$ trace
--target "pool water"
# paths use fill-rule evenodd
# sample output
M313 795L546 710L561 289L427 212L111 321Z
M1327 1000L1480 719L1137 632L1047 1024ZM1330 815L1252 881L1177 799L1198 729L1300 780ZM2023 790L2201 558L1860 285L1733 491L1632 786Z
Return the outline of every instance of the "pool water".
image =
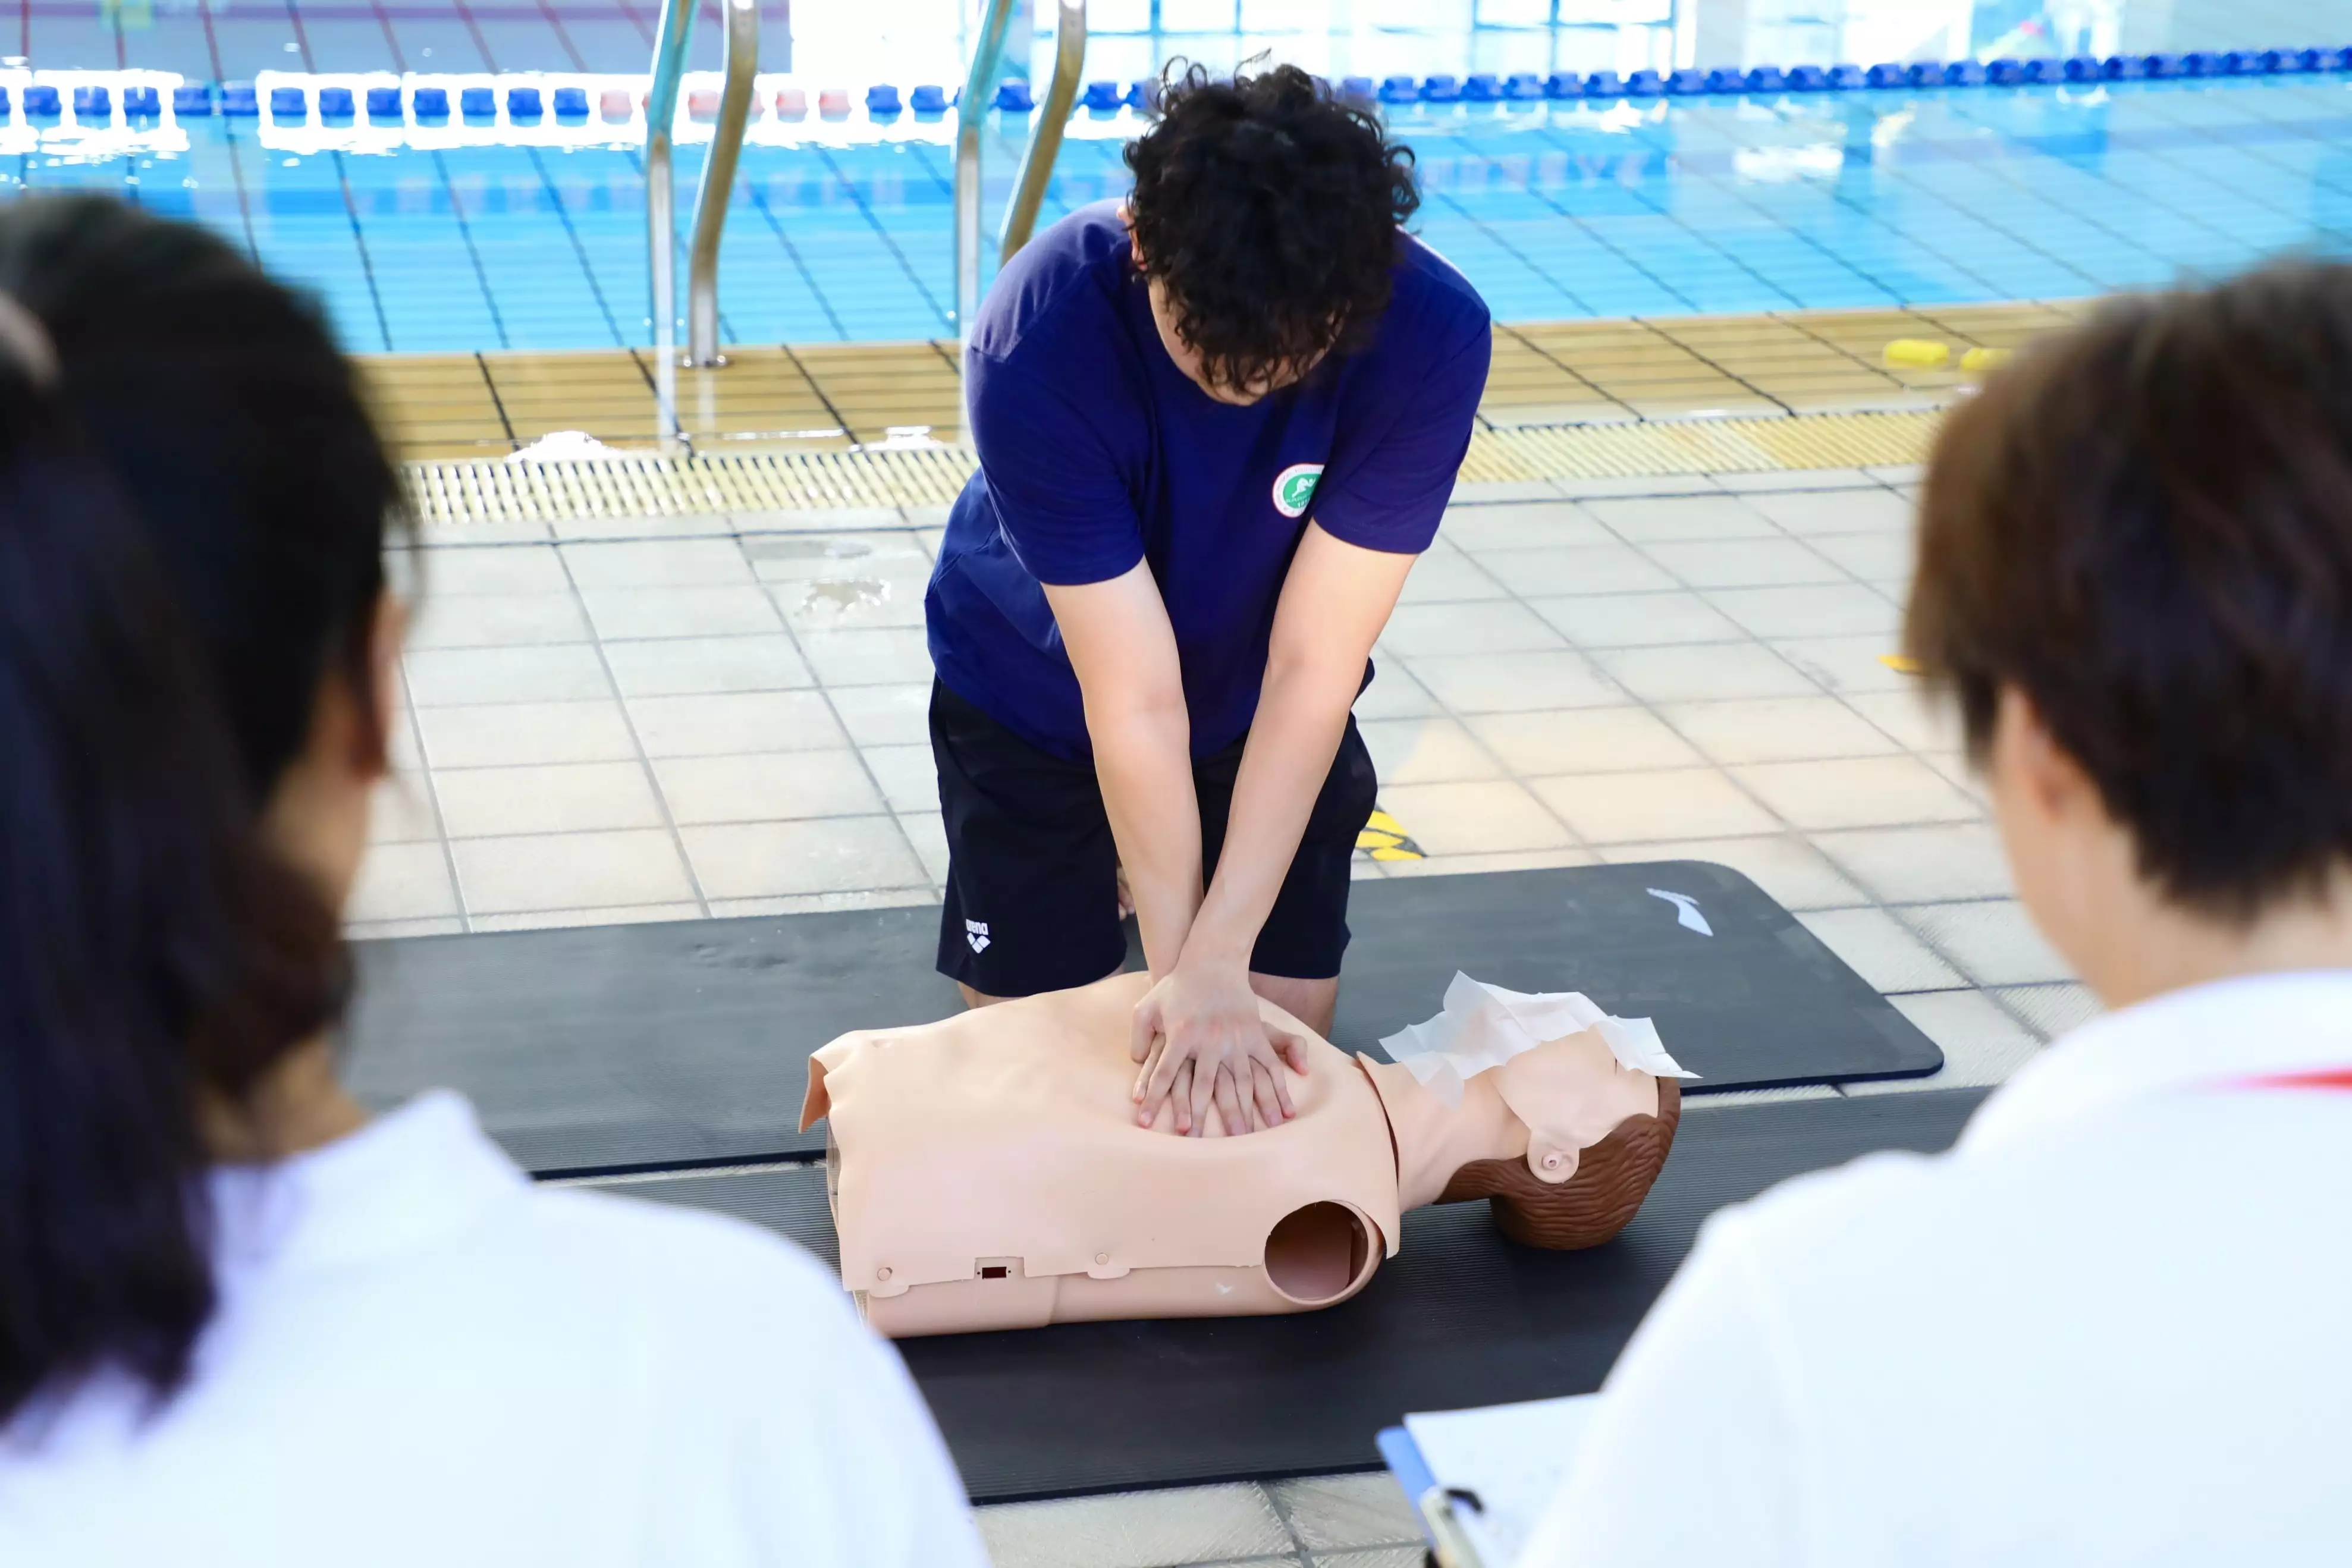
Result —
M1391 129L1417 153L1425 193L1417 230L1467 273L1502 319L1514 320L1874 307L2074 297L2229 269L2284 250L2342 254L2352 235L2352 76L2336 74L2101 85L1392 107ZM125 25L136 0L103 6L18 1L25 57L0 68L18 107L0 126L0 190L102 189L215 226L275 270L318 291L352 349L395 353L606 348L649 342L641 120L513 122L506 113L438 124L207 116L81 125L72 113L28 122L21 90L31 80L110 83L212 81L243 69L260 84L345 85L530 81L641 90L653 0L536 5L254 5L156 0L144 29ZM778 115L777 87L830 78L807 72L762 78L762 110L740 164L721 262L722 336L737 342L898 340L951 336L951 117ZM1141 122L1124 110L1075 120L1040 221L1126 189L1120 148ZM1447 22L1463 63L1590 45L1591 29L1480 29ZM1616 5L1615 47L1647 49L1691 19L1686 6ZM987 208L1001 212L1029 119L991 115ZM1977 5L2013 36L2043 9ZM1091 58L1160 57L1115 32ZM699 148L682 152L680 207L690 211ZM716 26L703 26L697 63L714 64ZM2352 6L2294 6L2315 24ZM2129 14L2079 2L2046 12ZM929 15L911 0L877 12Z

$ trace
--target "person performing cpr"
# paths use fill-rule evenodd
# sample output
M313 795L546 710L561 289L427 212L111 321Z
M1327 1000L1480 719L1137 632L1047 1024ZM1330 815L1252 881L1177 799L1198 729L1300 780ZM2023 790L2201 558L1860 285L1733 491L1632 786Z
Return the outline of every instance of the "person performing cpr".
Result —
M950 852L938 966L973 1005L1094 983L1122 967L1121 869L1154 982L1135 1009L1136 1117L1198 1136L1214 1103L1224 1128L1265 1128L1294 1113L1286 1075L1304 1069L1303 1044L1262 1022L1259 997L1328 1034L1346 941L1350 854L1375 802L1376 777L1350 711L1413 559L1433 542L1468 442L1491 351L1488 310L1458 271L1400 228L1418 206L1411 151L1388 140L1379 120L1290 66L1218 80L1196 66L1165 81L1150 129L1128 147L1132 195L1077 210L1038 235L1000 272L973 325L965 366L968 415L981 465L953 506L926 601L935 675L929 719Z

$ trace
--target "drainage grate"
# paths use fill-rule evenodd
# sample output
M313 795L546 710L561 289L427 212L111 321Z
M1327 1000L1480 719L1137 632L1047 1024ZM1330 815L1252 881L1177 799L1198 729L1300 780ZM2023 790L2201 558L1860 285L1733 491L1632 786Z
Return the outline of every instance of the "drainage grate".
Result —
M730 515L946 506L961 488L977 461L970 448L942 446L830 453L750 454L674 458L635 455L592 461L512 463L500 460L425 462L407 465L420 517L428 525L528 522L563 518ZM1907 465L1923 461L1940 416L1930 411L1526 427L1476 432L1460 475L1465 483L1623 477Z

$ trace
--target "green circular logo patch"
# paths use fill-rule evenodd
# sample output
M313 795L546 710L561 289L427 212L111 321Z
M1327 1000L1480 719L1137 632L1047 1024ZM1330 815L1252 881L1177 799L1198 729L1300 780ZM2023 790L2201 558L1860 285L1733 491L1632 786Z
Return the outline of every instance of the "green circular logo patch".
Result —
M1286 468L1277 476L1273 487L1273 504L1280 514L1286 517L1295 518L1303 515L1310 504L1324 469L1321 464L1297 464Z

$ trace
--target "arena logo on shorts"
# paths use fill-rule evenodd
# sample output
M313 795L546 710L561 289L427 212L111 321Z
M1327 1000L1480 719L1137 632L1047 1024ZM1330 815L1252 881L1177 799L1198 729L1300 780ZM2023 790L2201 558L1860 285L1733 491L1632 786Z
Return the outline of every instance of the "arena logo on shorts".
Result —
M964 923L966 930L968 945L975 954L983 952L991 944L990 929L987 923L967 919Z
M1272 501L1277 511L1286 517L1296 518L1303 515L1310 504L1324 469L1322 464L1297 464L1286 468L1277 476L1273 486Z

